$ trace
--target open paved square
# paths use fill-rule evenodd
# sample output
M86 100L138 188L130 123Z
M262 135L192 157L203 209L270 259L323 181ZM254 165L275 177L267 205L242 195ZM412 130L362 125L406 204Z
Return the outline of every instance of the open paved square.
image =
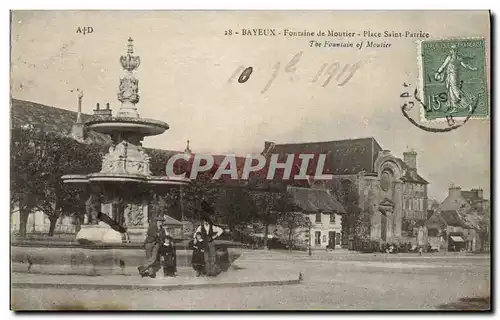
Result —
M247 251L235 263L243 268L269 269L275 272L304 274L301 284L277 286L222 288L191 288L187 290L161 291L110 289L81 290L76 285L74 289L36 288L12 288L12 307L16 310L51 309L180 310L207 309L230 310L374 310L473 309L489 309L489 305L480 299L490 297L490 255L425 254L421 257L416 254L361 254L346 252L333 252L317 251L310 257L303 252L261 251ZM460 299L469 299L469 303L460 303ZM235 273L239 270L229 270Z

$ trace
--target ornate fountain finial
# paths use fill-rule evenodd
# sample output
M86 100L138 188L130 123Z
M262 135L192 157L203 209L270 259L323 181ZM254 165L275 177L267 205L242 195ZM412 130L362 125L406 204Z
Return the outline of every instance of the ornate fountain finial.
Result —
M123 68L128 71L131 72L139 67L140 63L140 57L138 56L134 56L133 53L134 53L133 46L133 40L134 39L130 38L128 40L128 44L127 55L124 55L120 57L120 62Z
M118 94L118 100L123 103L118 114L119 117L140 117L135 106L139 101L138 88L138 79L135 78L133 71L139 67L140 63L140 56L134 56L133 40L130 36L128 40L127 51L127 55L122 55L120 58L120 64L125 71L126 69L125 76L120 79L120 82Z
M130 37L129 36L128 43L128 54L132 55L133 53L133 39Z
M192 154L192 152L190 148L189 147L190 140L187 140L187 145L185 150L183 151L187 154Z

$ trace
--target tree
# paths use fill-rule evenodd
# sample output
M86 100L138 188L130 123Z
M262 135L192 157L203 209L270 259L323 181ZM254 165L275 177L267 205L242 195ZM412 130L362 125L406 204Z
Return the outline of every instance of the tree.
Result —
M101 146L82 144L68 137L63 137L56 133L38 131L30 129L13 129L11 141L11 205L18 202L20 214L20 236L26 236L26 223L30 212L34 209L38 209L48 215L50 222L49 235L53 234L57 220L63 214L73 214L83 210L83 202L78 190L62 183L61 176L65 174L72 174L85 173L100 170Z
M485 213L484 211L482 216L480 216L478 224L479 226L479 233L481 241L481 246L483 251L484 250L489 249L490 243L491 222L490 217L490 213ZM489 211L489 206L488 209Z
M282 198L286 196L284 193L274 192L269 191L253 191L251 194L257 210L256 215L256 220L262 223L264 227L264 247L267 248L267 243L269 230L268 229L269 225L276 224L278 223L278 219L280 212L280 205L283 200Z
M294 237L298 228L309 228L311 223L309 218L302 213L298 212L284 212L279 215L278 220L278 224L284 228L285 228L287 235L288 244L290 251L293 247L294 243Z
M38 194L42 188L39 184L39 178L43 173L43 158L46 153L45 149L40 144L35 130L31 129L24 129L16 128L11 131L11 161L10 165L11 169L10 174L10 200L11 208L18 206L20 221L19 232L22 237L26 235L27 220L29 215L36 205Z
M297 212L292 196L285 192L281 193L274 203L274 209L277 213L277 223L286 230L286 234L289 248L291 250L293 247L294 241L294 237L298 228L302 228L304 227L309 228L311 223L309 218L301 212Z
M347 213L342 218L342 232L347 239L353 239L358 238L358 234L359 228L356 228L362 219L362 211L359 207L359 194L357 188L355 184L349 180L345 179L340 182L338 180L333 186L332 195L336 195L339 201L343 206Z
M228 225L229 229L233 231L240 231L249 223L256 221L257 215L257 208L252 197L250 192L247 189L238 187L232 187L228 188L220 188L220 196L216 204L216 210L219 221L220 221Z
M59 218L63 216L81 215L84 211L85 200L83 196L81 188L64 184L61 178L64 174L86 173L98 171L100 168L101 159L99 149L95 146L82 144L68 137L62 137L58 135L46 133L43 140L44 147L47 151L46 155L43 157L45 174L40 179L39 184L43 189L38 191L42 196L38 199L36 207L48 216L50 223L48 235L53 236L56 224Z

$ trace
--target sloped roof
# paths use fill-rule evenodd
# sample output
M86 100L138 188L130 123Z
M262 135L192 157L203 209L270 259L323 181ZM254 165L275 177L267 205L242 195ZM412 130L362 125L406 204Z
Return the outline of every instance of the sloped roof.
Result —
M429 182L423 178L418 174L417 170L409 167L402 159L398 158L396 158L396 159L403 169L404 173L400 180L407 182L422 184L429 184Z
M439 212L433 212L433 214L425 221L425 225L430 226L430 225L434 225L436 224L441 225L446 223L444 220L444 219Z
M73 125L76 121L77 117L77 112L49 106L33 102L15 99L11 99L11 128L20 128L29 125L38 130L46 132L52 132L59 133L63 135L71 135ZM87 141L102 144L106 144L110 142L109 136L92 131L86 131ZM90 121L93 117L92 115L82 113L81 116L82 122Z
M439 207L442 211L457 210L461 209L467 206L468 202L460 195L456 197L448 195L448 197L441 203Z
M302 210L309 213L319 213L317 212L333 213L333 212L342 214L346 212L344 208L327 190L311 188L292 187L288 187L287 191L293 198L295 204Z
M471 214L465 213L461 215L461 218L463 222L470 228L480 229L480 223L482 219L482 217L477 215L478 214Z
M293 143L287 144L274 144L271 142L265 142L265 147L263 152L268 155L273 154L280 154L280 160L287 154L298 154L302 153L309 154L327 154L325 164L324 173L341 175L342 174L356 174L362 171L370 172L374 172L374 164L379 152L383 150L378 143L372 136L368 138L352 139L332 141L320 142Z
M440 214L443 219L446 223L447 225L467 228L468 227L465 223L460 217L456 210L445 210L440 212Z
M183 223L168 215L164 215L165 220L164 224L169 225L179 225L179 226L183 225Z

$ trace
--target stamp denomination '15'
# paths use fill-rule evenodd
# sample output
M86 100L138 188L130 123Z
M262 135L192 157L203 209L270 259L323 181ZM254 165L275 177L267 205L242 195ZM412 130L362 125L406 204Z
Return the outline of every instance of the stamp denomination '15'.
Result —
M484 39L451 39L449 40L430 40L421 42L423 86L426 119L436 119L450 117L465 117L472 113L474 117L489 117L487 78L485 71L485 46Z

